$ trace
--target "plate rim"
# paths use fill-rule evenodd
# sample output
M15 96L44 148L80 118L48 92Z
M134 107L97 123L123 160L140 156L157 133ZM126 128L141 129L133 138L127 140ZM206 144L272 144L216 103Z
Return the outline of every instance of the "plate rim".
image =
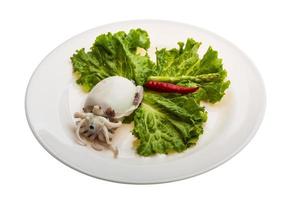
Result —
M57 46L43 58L41 62L37 66L34 70L30 78L26 88L25 97L25 113L27 121L31 131L36 139L45 150L56 159L65 165L71 168L76 171L97 179L118 183L125 184L136 184L140 185L153 184L157 184L173 182L183 180L203 174L214 169L223 164L231 159L245 148L250 142L254 137L259 129L265 115L267 104L267 98L265 84L261 74L256 66L250 57L242 51L238 46L221 36L213 32L198 26L186 23L179 22L170 20L146 19L137 19L135 20L131 20L117 21L112 23L102 24L93 28L83 31L71 37L63 42ZM222 40L226 43L236 48L244 57L248 59L252 66L251 67L257 75L257 77L260 82L261 86L260 90L263 97L261 101L261 109L255 124L250 132L248 138L231 154L230 154L220 161L212 165L202 169L198 173L187 176L180 177L169 178L169 180L142 182L122 181L109 178L103 178L89 173L79 168L74 167L64 160L60 158L49 149L39 137L34 128L29 116L27 103L28 99L28 93L33 79L38 70L39 70L42 63L47 58L59 47L81 34L103 27L115 25L118 24L135 23L138 22L144 22L171 23L186 26L193 27L201 30L209 34L216 36Z

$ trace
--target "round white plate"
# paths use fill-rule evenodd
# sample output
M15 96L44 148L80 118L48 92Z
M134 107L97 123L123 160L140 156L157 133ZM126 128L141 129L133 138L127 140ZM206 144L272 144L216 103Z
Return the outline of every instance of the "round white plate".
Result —
M252 139L260 124L264 114L266 98L263 82L256 68L246 55L231 43L220 37L210 32L197 27L174 22L151 20L137 20L110 24L93 29L78 35L65 42L50 53L40 64L34 73L29 83L26 94L26 113L29 124L36 138L49 153L65 164L81 172L94 177L117 182L128 183L156 183L174 181L197 175L214 168L232 157L242 149ZM147 30L150 36L151 42L150 54L154 56L155 48L168 47L166 48L177 47L177 41L185 41L189 36L203 43L200 54L210 45L219 52L219 56L223 58L224 66L228 72L228 77L231 81L231 85L221 102L214 105L205 104L208 114L208 120L205 125L205 130L196 146L182 153L171 155L161 155L145 158L137 155L132 147L132 142L134 138L131 133L132 125L126 125L119 129L114 141L120 152L118 159L114 159L109 151L99 152L77 144L74 139L73 130L74 125L73 112L81 110L86 96L76 84L72 72L72 67L70 59L75 50L84 47L88 50L99 34L122 30L126 31L138 27Z

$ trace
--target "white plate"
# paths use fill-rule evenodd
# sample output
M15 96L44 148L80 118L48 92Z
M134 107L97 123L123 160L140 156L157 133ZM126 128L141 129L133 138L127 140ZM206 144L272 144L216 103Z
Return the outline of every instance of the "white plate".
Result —
M150 20L137 20L110 24L96 28L75 36L58 47L47 56L40 64L34 73L29 83L26 95L26 113L29 124L36 138L49 153L65 164L81 172L94 177L117 182L130 183L156 183L174 181L197 175L214 168L232 157L242 149L252 139L260 124L264 114L266 97L263 82L257 70L247 56L231 43L220 37L210 32L197 27L174 22ZM108 32L115 32L121 30L127 30L138 27L147 30L150 35L151 45L150 54L154 55L155 47L176 47L177 41L184 41L190 36L203 43L201 54L210 45L219 52L219 56L223 58L224 66L228 72L231 85L222 101L214 105L205 105L209 116L205 126L205 130L197 145L183 153L166 156L162 155L145 158L137 155L132 147L133 137L130 132L132 126L128 125L119 129L115 140L120 152L118 159L113 159L111 152L98 152L86 147L78 145L74 140L73 130L74 122L72 115L75 111L79 111L83 105L85 95L75 83L72 73L72 66L70 62L70 56L78 49L83 47L87 49L91 46L97 35Z

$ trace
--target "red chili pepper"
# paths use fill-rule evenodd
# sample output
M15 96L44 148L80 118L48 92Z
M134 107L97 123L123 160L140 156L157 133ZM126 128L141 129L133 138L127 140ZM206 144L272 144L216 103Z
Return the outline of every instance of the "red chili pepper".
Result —
M148 81L144 86L151 90L153 90L159 92L174 93L178 93L183 94L192 93L198 90L200 88L198 87L189 87L181 86L165 82L155 81Z

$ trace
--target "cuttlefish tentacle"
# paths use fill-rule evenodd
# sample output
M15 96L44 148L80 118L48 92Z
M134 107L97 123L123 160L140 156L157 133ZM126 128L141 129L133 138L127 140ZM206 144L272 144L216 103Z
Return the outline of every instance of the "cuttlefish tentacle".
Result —
M111 143L109 136L109 132L107 128L104 126L102 128L102 132L105 138L106 143L110 145Z
M122 122L121 121L117 122L111 122L107 119L103 117L102 116L101 120L108 129L111 129L120 127L122 124Z
M101 108L100 106L96 105L95 105L92 110L92 113L99 116L104 116L105 114Z
M84 119L82 119L77 126L76 130L76 134L77 142L81 145L85 146L86 144L86 142L81 138L80 133L81 126L85 123L86 120Z
M86 114L81 112L78 112L74 113L74 118L86 119L84 118L86 118Z

